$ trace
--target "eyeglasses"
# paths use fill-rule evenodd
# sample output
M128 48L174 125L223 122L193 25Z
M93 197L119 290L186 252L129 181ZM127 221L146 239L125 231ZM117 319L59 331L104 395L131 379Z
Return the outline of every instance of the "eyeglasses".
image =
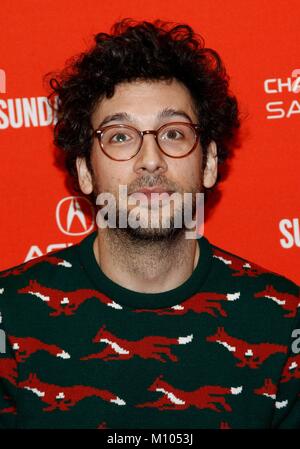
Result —
M143 142L144 135L149 134L153 134L159 148L164 154L173 158L181 158L186 156L194 150L199 140L199 133L200 125L196 124L181 122L172 122L163 125L156 130L149 130L141 131L131 126L122 124L112 125L97 129L94 133L98 140L102 150L110 159L118 161L126 161L132 159L141 149Z

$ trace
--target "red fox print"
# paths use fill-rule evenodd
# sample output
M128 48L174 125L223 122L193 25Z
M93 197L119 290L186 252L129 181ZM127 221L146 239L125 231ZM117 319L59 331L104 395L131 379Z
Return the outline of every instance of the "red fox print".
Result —
M276 399L277 391L278 390L277 385L273 383L272 379L268 378L264 380L264 382L263 386L254 390L254 393L258 395L262 395L270 398L275 400Z
M273 301L289 313L284 315L284 317L291 318L296 316L297 310L300 306L300 298L296 296L289 293L282 292L278 292L272 285L267 285L265 290L258 292L253 296L256 298L267 298Z
M22 273L25 272L38 263L42 262L46 262L50 264L58 266L62 266L66 268L71 268L72 264L69 262L63 259L59 258L55 256L45 255L46 256L39 257L31 260L25 263L20 266L7 270L1 274L0 273L0 278L9 277L7 276L13 275L17 275Z
M231 354L240 361L235 365L238 367L243 367L247 366L251 368L257 368L272 355L278 353L287 353L287 347L283 345L267 343L261 343L257 344L251 343L232 337L226 333L223 327L218 327L216 334L206 338L206 341L211 342L215 342L224 346Z
M217 249L213 249L213 257L218 259L230 268L233 272L232 276L234 277L239 276L243 276L256 277L264 273L271 273L271 271L268 271L257 265L251 262L250 263L233 255L227 254Z
M0 414L4 414L7 413L11 414L15 414L17 413L16 410L16 406L10 406L12 407L3 408L5 409L0 409Z
M16 385L16 382L18 374L16 360L13 358L1 358L0 361L0 379L4 379L8 380L11 384Z
M185 337L171 338L160 336L147 336L140 339L141 340L130 341L120 338L109 332L104 324L104 326L102 326L93 340L94 343L105 343L108 345L100 352L83 357L79 360L100 359L105 361L112 360L127 360L133 358L134 356L138 356L144 359L153 359L158 360L161 362L166 362L166 360L163 356L175 362L179 360L176 355L172 354L170 347L172 345L184 345L192 341L194 335L189 335Z
M219 428L222 429L231 429L231 428L227 422L223 421L221 421L220 426Z
M70 359L70 354L69 354L58 346L54 345L47 344L35 338L29 337L20 337L8 336L9 340L11 344L12 348L15 352L17 362L23 362L34 353L41 350L45 351L54 356L64 359Z
M183 315L190 311L197 313L207 313L215 317L217 316L216 311L218 311L220 315L226 317L227 313L219 302L236 301L240 296L240 292L223 294L224 293L205 292L201 292L194 295L180 304L175 305L169 308L159 309L136 309L135 312L152 312L158 315Z
M260 388L255 389L254 392L255 394L265 396L275 400L275 406L278 410L279 409L286 407L288 404L288 400L276 401L276 399L276 397L278 389L277 387L270 378L266 378L264 382L264 385Z
M13 399L11 397L4 394L3 399L6 401L11 404L11 405L5 408L1 409L0 410L0 414L16 414L17 412L16 407L13 403Z
M300 354L295 356L289 357L283 369L282 376L280 382L288 382L289 380L297 378L300 379Z
M56 410L67 411L74 406L80 401L88 397L98 397L103 400L109 402L114 403L120 406L125 405L125 401L119 398L119 397L107 390L102 390L93 387L81 385L77 385L69 387L50 384L41 381L35 374L31 373L28 379L19 383L19 387L26 389L31 391L39 397L41 401L49 405L42 410L48 412Z
M160 375L148 389L149 391L162 393L163 396L159 399L153 402L148 402L136 405L136 407L142 408L147 407L153 407L162 410L183 410L192 407L200 409L210 409L219 412L223 411L216 405L221 406L225 411L231 412L232 410L229 404L227 404L224 395L236 395L242 392L243 387L232 387L230 388L218 386L204 386L190 392L178 389L174 387L162 379L164 378Z
M18 293L30 294L45 302L49 308L55 310L48 315L53 316L58 316L62 314L67 315L73 315L76 310L86 301L91 298L97 298L102 303L116 309L122 309L122 306L118 304L104 294L96 290L88 289L80 289L73 291L64 291L50 288L40 284L35 280L30 280L29 285L18 290Z

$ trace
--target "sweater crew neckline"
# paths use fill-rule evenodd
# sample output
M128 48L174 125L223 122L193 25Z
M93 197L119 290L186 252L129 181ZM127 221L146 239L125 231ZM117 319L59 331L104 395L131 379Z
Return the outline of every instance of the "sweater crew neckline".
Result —
M119 304L129 307L147 309L167 308L179 304L199 291L207 279L212 263L212 250L211 245L207 239L203 236L197 240L199 246L200 254L197 265L188 279L176 288L164 292L156 293L144 293L128 289L116 283L104 274L99 265L94 254L93 245L94 241L97 236L97 231L94 231L86 237L76 246L79 256L80 261L87 275L98 290L105 294Z

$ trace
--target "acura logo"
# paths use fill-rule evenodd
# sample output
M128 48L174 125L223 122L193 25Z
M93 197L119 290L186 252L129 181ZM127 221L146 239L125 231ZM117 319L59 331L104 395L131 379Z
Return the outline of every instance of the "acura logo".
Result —
M70 235L83 235L89 233L93 229L94 225L94 210L92 205L89 200L84 197L76 196L70 196L60 200L56 208L56 220L58 227L63 234Z

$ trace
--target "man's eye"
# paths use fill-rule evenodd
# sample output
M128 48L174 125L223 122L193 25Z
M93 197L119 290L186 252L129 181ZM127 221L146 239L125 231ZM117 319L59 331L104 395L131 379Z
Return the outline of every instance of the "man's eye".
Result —
M178 140L179 139L183 137L183 135L179 130L175 129L169 129L163 134L162 139Z
M116 143L122 143L127 141L128 135L127 135L123 133L118 133L113 136L112 137L110 140L111 142Z

